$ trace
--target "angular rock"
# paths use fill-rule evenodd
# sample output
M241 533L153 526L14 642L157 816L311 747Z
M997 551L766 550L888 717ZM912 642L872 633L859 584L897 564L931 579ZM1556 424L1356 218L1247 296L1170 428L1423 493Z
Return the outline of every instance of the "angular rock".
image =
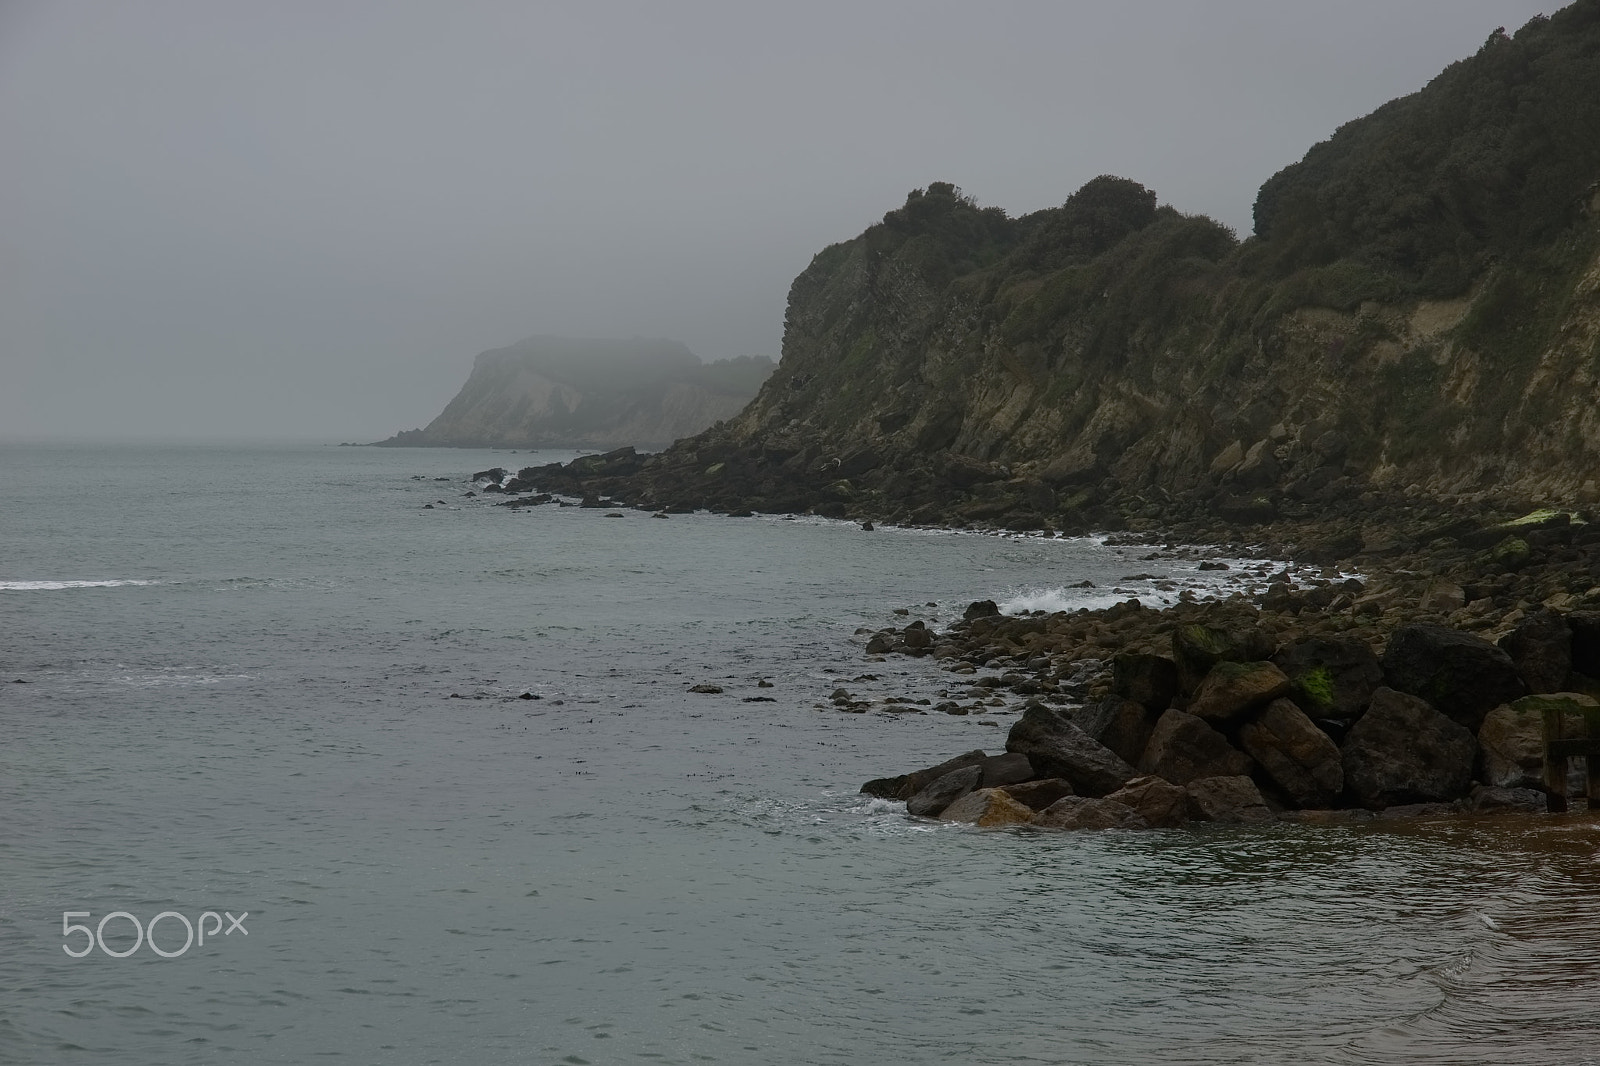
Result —
M1250 712L1288 694L1290 687L1289 678L1271 662L1241 662L1224 661L1213 666L1197 689L1188 709L1190 713L1213 724L1234 722Z
M1271 703L1239 730L1239 742L1244 751L1256 761L1271 780L1298 807L1329 807L1335 804L1345 787L1341 752L1328 735L1315 725L1305 713L1289 699L1281 698Z
M1373 692L1384 683L1383 669L1377 657L1365 642L1350 640L1313 638L1281 649L1272 661L1291 679L1289 697L1311 717L1352 722L1364 712Z
M1511 789L1544 789L1544 711L1552 708L1565 715L1566 736L1576 736L1583 727L1584 713L1600 714L1600 701L1582 693L1553 693L1527 696L1488 712L1478 732L1480 752L1479 778L1490 786Z
M1072 719L1088 734L1130 765L1135 765L1141 757L1152 733L1157 716L1139 702L1114 695L1096 704L1077 709L1072 714Z
M1199 777L1246 775L1253 766L1250 758L1233 747L1224 736L1202 720L1185 712L1172 709L1164 713L1157 723L1139 765L1140 772L1161 777L1177 785L1186 785Z
M1006 751L1027 755L1036 771L1047 776L1067 779L1078 794L1099 797L1115 790L1136 774L1134 768L1082 730L1064 711L1043 704L1030 706L1012 727L1008 736Z
M1033 824L1036 812L999 789L983 789L963 795L940 813L941 820L969 823L984 827Z
M1503 650L1474 635L1437 626L1413 624L1400 627L1391 638L1381 662L1387 683L1392 689L1417 696L1469 730L1476 730L1489 710L1522 696L1526 690L1513 662Z
M976 618L994 617L999 615L999 609L994 600L972 601L963 612L963 619L970 620Z
M1205 777L1190 782L1186 788L1190 816L1195 820L1236 824L1267 822L1275 818L1255 784L1247 775Z
M986 758L980 765L982 776L981 785L976 787L991 788L1007 786L1029 781L1037 776L1031 762L1026 755L1019 753L1008 753Z
M928 785L907 801L907 812L912 815L924 817L936 817L957 799L977 789L982 784L983 770L978 766L966 766L944 775Z
M1039 815L1036 823L1042 827L1077 830L1130 829L1150 828L1148 823L1138 812L1122 803L1105 798L1092 798L1080 796L1068 796L1053 804Z
M1035 811L1042 811L1061 798L1075 794L1070 783L1061 778L1050 778L1003 786L1002 790L1012 797Z
M1367 711L1351 730L1343 745L1342 758L1346 787L1357 803L1374 810L1401 804L1453 800L1467 794L1478 745L1472 732L1419 697L1387 688L1378 689Z
M1270 659L1275 649L1272 638L1257 627L1243 627L1228 629L1198 623L1177 627L1171 638L1181 686L1185 691L1192 691L1217 663L1224 661L1244 662Z
M981 750L972 750L938 765L895 777L871 780L860 788L860 793L886 799L907 800L929 784L948 773L966 766L980 765L988 756Z
M1559 613L1545 608L1536 608L1528 612L1498 644L1510 657L1519 675L1530 693L1548 693L1566 690L1572 668L1572 631L1565 617Z
M1158 776L1149 775L1132 779L1120 789L1106 797L1134 809L1151 827L1166 828L1184 824L1188 819L1187 790Z
M1591 678L1600 679L1600 611L1573 611L1566 618L1572 634L1571 651L1573 669Z
M1170 707L1179 690L1178 670L1176 663L1168 657L1141 653L1125 652L1114 656L1112 689L1115 694L1125 699L1133 701L1158 714Z

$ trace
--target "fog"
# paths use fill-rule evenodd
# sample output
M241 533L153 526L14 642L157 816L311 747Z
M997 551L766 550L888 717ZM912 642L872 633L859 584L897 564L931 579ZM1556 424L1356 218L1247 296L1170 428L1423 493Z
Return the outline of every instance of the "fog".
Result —
M1098 173L1130 176L1182 211L1208 213L1246 235L1256 186L1343 123L1423 84L1502 25L1513 30L1551 5L1510 0L1348 0L1340 5L1233 0L1110 3L679 3L103 2L0 5L0 271L0 436L379 438L429 421L463 382L474 353L534 334L677 338L705 359L779 353L787 285L819 249L857 234L916 188L941 179L1015 215L1055 204Z

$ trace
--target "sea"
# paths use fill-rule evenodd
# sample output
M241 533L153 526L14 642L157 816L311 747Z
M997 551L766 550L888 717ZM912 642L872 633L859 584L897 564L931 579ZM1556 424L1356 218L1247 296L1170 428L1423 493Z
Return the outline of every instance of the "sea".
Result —
M548 462L574 454L251 444L6 443L0 447L0 1056L4 1064L1269 1064L1600 1064L1600 826L1585 815L1083 833L975 829L908 817L902 805L860 796L860 783L1004 743L1015 702L960 716L930 712L961 684L933 658L866 657L863 632L920 618L943 627L985 597L1013 612L1228 594L1277 565L1234 558L1228 571L1199 570L1204 553L1161 552L1098 538L1003 537L766 515L745 518L554 506L507 509L468 481L475 470ZM840 687L872 708L843 714L830 697Z

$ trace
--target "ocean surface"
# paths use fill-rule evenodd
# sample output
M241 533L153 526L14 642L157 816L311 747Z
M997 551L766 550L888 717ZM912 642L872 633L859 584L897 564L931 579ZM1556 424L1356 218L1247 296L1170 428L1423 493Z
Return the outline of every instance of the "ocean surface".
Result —
M973 598L996 598L1012 609L1155 599L1241 577L1098 542L859 528L849 523L543 507L512 511L464 494L471 471L555 456L318 446L0 445L0 1063L1416 1064L1600 1062L1600 828L1585 817L1054 835L941 826L856 794L862 780L908 770L978 746L1000 751L1014 706L984 716L834 711L830 692L937 700L949 679L931 659L867 661L857 631L921 617L948 623ZM184 950L186 920L207 934Z

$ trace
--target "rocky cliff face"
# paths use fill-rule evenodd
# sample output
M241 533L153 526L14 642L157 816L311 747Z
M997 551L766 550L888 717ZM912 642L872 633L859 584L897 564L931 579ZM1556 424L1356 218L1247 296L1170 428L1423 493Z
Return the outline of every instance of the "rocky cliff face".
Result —
M1045 528L1146 528L1213 519L1235 527L1343 515L1357 538L1364 510L1423 498L1450 509L1600 501L1600 0L1586 0L1509 36L1499 32L1423 90L1348 125L1262 187L1255 235L1242 243L1212 220L1157 206L1154 194L1126 179L1097 178L1057 208L1015 219L935 183L854 240L825 249L792 284L780 367L742 415L663 454L626 480L587 486L641 502Z
M658 449L739 413L772 369L771 360L750 357L705 364L678 342L659 340L609 341L535 337L512 347L481 353L465 386L434 421L424 429L407 431L381 443L390 446L519 447L613 448L626 445Z

